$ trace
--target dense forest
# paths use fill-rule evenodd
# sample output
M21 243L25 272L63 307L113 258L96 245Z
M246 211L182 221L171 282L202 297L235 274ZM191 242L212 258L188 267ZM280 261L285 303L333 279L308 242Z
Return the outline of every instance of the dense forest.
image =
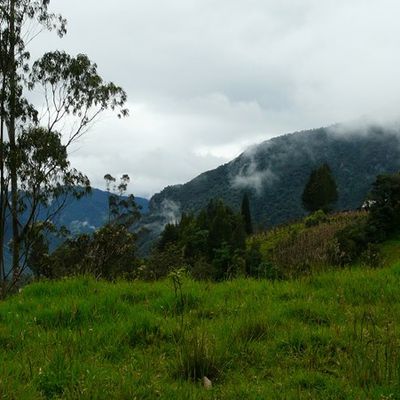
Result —
M338 125L334 127L301 132L274 138L251 148L232 161L214 170L206 172L186 184L168 187L150 200L150 212L154 214L160 213L166 201L177 203L182 212L196 212L207 205L212 198L222 198L229 206L239 209L244 191L249 194L252 205L252 213L257 225L262 228L271 227L304 216L306 212L299 201L303 190L311 171L325 162L329 164L337 183L339 195L335 210L355 209L361 206L376 176L382 173L396 172L400 166L399 132L394 129L387 129L371 126L367 128L352 128Z

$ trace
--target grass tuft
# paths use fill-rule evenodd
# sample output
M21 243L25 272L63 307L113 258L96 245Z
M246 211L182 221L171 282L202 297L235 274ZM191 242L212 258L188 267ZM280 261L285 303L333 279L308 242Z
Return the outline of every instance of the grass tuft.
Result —
M210 379L215 379L219 377L222 369L222 364L220 358L219 360L214 338L213 340L203 329L197 329L185 335L181 343L179 343L177 350L177 356L174 367L175 373L175 377L191 381L197 381L206 376Z

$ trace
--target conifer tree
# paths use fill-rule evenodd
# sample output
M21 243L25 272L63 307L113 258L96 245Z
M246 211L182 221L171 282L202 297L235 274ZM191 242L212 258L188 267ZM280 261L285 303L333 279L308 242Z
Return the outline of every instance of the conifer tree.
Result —
M320 210L327 212L331 210L332 206L337 200L338 196L336 183L328 164L325 163L318 168L312 171L303 192L302 199L303 206L308 212L313 212Z

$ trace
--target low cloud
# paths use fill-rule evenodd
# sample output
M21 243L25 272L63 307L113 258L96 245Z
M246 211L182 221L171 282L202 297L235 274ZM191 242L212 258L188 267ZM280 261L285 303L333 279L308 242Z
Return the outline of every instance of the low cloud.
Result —
M384 130L386 134L387 133L400 134L400 119L393 119L371 118L366 116L354 120L345 122L340 124L336 124L329 127L328 126L328 130L331 134L339 136L343 138L347 137L350 138L355 135L359 136L368 135L373 131L380 129Z
M179 204L178 203L168 199L164 199L162 202L158 212L158 215L163 218L166 222L168 224L174 224L178 223L181 217L181 209Z
M241 155L241 160L244 164L241 166L238 174L231 178L232 186L241 189L248 189L255 190L257 194L260 194L265 187L273 184L278 179L275 173L269 167L265 169L260 170L258 164L255 159L257 148L257 146L253 146ZM264 148L269 145L267 142L264 147Z
M98 227L91 225L88 221L74 220L69 224L69 229L73 235L75 235L84 232L91 231L95 231Z
M179 204L169 199L164 199L151 214L151 215L147 217L145 216L142 221L138 225L139 229L143 229L151 233L151 235L158 236L164 229L167 224L176 224L180 221L182 213L181 212L181 208Z
M233 186L237 188L244 189L254 189L259 195L265 186L272 185L275 180L276 182L276 176L273 172L268 169L264 171L255 171L251 169L244 173L242 172L234 178L233 182Z

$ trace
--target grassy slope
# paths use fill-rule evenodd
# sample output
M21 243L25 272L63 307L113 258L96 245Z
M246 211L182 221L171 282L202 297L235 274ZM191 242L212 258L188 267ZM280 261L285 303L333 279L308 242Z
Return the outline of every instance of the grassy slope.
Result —
M400 264L396 255L391 260L392 266L377 270L357 268L326 273L296 281L278 282L239 280L218 284L183 281L184 309L176 299L171 282L110 284L84 279L34 284L25 288L22 293L0 304L0 399L40 399L44 398L91 399L379 399L400 399ZM207 392L200 383L187 379L195 374L208 376L213 382L213 389ZM399 243L394 241L385 245L386 254L399 254Z

